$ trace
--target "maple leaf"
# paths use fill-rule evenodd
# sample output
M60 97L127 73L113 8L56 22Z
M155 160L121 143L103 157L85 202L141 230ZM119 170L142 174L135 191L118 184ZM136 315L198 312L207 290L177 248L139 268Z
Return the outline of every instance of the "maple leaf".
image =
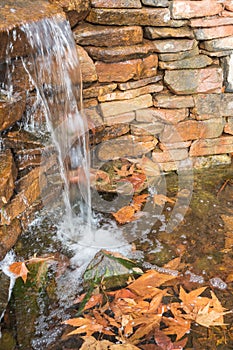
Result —
M132 176L127 177L127 179L126 180L130 182L133 186L134 191L137 192L141 192L141 191L145 186L146 179L146 175L145 174L133 173Z
M143 195L138 195L133 197L133 201L132 206L135 210L136 211L142 210L141 209L142 205L146 202L147 198L150 195L146 194L141 194Z
M125 206L120 209L115 213L112 212L111 214L113 215L117 222L121 224L126 224L124 223L130 222L135 220L135 215L134 217L135 211L133 207L129 205L130 206Z
M182 350L186 344L187 342L187 338L186 338L179 342L172 343L171 339L160 330L156 329L154 333L154 338L156 342L161 349L162 350Z
M191 321L189 320L185 320L185 319L181 317L177 317L173 318L163 317L163 322L166 324L167 328L163 329L163 331L165 334L172 335L176 335L176 340L177 340L181 339L184 335L190 331L191 325Z
M199 324L203 326L208 328L211 326L221 326L225 325L223 321L223 315L224 315L229 312L219 312L210 307L210 301L207 305L202 308L199 309L196 316L195 321Z
M158 293L158 291L157 287L161 286L161 285L170 280L177 278L177 276L167 274L163 273L160 273L154 270L149 270L129 285L128 288L137 294L141 296L150 295L152 296Z
M81 338L83 338L84 342L81 347L80 350L125 350L139 350L139 348L131 344L115 344L111 342L108 340L98 340L91 336L85 336Z
M86 333L87 336L89 336L96 332L102 333L110 335L114 335L114 333L107 329L101 324L97 321L95 317L90 317L90 318L85 315L85 317L79 317L67 320L62 323L70 325L76 327L78 327L73 331L67 334L69 335L80 334Z
M134 344L138 344L144 336L148 336L149 337L154 330L158 328L159 328L162 315L150 314L145 314L133 320L133 326L136 327L140 325L136 330L133 335L129 338L132 343Z
M153 197L153 199L154 205L163 206L166 202L173 203L175 202L175 200L168 197L162 194L155 194Z
M26 266L25 263L26 262L13 262L9 267L9 271L16 275L17 278L20 277L23 279L24 283L26 283L27 277L27 273L28 275L29 271Z
M100 304L101 306L103 299L103 295L99 293L97 294L92 294L90 298L85 304L83 311L88 309L92 308L98 304ZM86 293L83 294L74 300L74 303L81 303L84 299L86 295Z

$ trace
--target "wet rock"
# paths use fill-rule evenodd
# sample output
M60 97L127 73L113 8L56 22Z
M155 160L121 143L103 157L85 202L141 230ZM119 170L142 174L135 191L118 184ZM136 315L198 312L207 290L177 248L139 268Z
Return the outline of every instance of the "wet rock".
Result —
M99 96L98 99L101 103L102 102L117 100L126 100L135 98L139 96L148 94L152 93L156 93L161 91L163 90L163 86L158 84L150 84L143 87L141 87L137 89L127 90L123 92L119 90L105 95Z
M144 108L152 106L153 102L152 101L152 96L149 94L145 95L143 95L126 101L122 101L106 102L100 104L100 109L102 114L104 118L111 117L115 115L117 115L134 111Z
M10 225L13 219L14 219L21 214L33 204L39 197L43 188L46 184L46 178L44 174L45 168L41 167L32 170L31 172L21 179L16 184L16 188L17 194L13 198L10 203L6 204L1 214L1 225Z
M1 332L0 345L0 349L3 350L15 350L16 346L16 342L15 337L13 331L7 330L8 329L3 329Z
M141 44L126 46L119 46L104 48L106 47L91 47L89 46L85 47L85 48L91 57L95 60L99 60L105 62L117 62L129 59L144 57L149 53L154 52L154 44L148 41L145 41Z
M100 24L115 25L148 25L148 26L156 24L156 26L169 26L170 16L170 12L168 8L162 9L143 8L141 9L103 9L93 8L86 19L88 22Z
M101 8L141 8L142 6L140 0L91 0L91 3L92 7Z
M158 56L155 54L154 54L142 59L136 59L115 63L104 63L99 61L95 64L99 82L125 82L131 79L136 80L142 78L146 78L156 76L158 64Z
M166 108L176 109L183 108L190 108L194 107L194 101L193 96L176 96L169 93L164 93L162 94L156 94L153 101L154 101L154 105L155 107Z
M85 19L89 12L91 7L90 0L49 0L49 2L57 5L61 7L65 12L70 23L71 27L73 27L79 22Z
M197 140L192 143L190 150L190 155L191 157L195 156L199 156L217 154L232 153L233 151L233 136L224 136L217 138L213 139L209 139Z
M5 273L4 272L0 270L0 283L1 287L0 300L0 319L3 314L8 304L9 294L10 280L9 276L5 275Z
M184 58L186 59L170 62L159 62L159 67L162 69L174 70L177 69L190 69L203 68L208 66L212 64L213 60L206 55L199 55L189 58Z
M139 88L143 86L145 86L149 84L155 83L161 80L162 80L163 76L161 75L157 75L152 77L136 80L138 81L131 81L124 83L119 83L118 86L119 89L124 91L130 89L134 89Z
M15 181L17 176L17 171L13 157L12 153L9 149L5 151L0 153L0 206L1 208L9 201L13 194L15 185L14 184Z
M201 17L212 16L220 13L223 9L223 5L217 0L212 0L211 3L207 0L198 1L182 0L174 0L172 3L172 17L176 19L179 19Z
M96 128L99 128L103 129L104 127L104 123L102 117L101 117L99 112L97 108L95 107L85 108L85 114L87 118L89 129L94 135L96 131Z
M128 136L123 136L116 139L107 141L100 144L97 151L98 157L101 161L105 161L122 158L133 157L138 157L148 153L149 152L154 149L158 141L152 136L144 136L140 137L131 135L126 135Z
M14 149L14 151L20 150L31 149L41 148L43 147L42 140L41 140L33 134L27 131L23 130L18 130L20 131L12 131L7 133L6 137L4 137L4 143L6 147Z
M144 37L150 39L174 38L186 38L184 37L190 38L194 38L194 35L193 30L188 27L174 28L168 27L162 28L164 27L145 27L144 30Z
M173 53L159 53L159 59L162 61L176 61L181 60L187 58L193 57L199 54L199 49L197 46L190 50L181 52Z
M160 136L160 141L169 143L193 140L204 138L214 138L219 137L222 133L224 125L222 119L216 118L204 121L200 121L190 120L184 121L174 126L170 125L166 125L163 131ZM228 153L226 152L220 152L223 153Z
M0 94L0 131L1 131L5 130L11 126L17 121L21 119L23 115L24 110L25 112L26 98L25 93L21 93L15 92L10 100L1 95L1 91Z
M219 67L209 67L211 68L195 69L165 71L164 83L168 85L169 89L176 94L186 94L205 93L209 93L213 92L217 93L221 93L223 79L222 74L222 69Z
M101 85L103 84L92 84L92 86L83 89L83 97L86 98L91 98L100 96L111 93L117 88L117 84L116 83Z
M25 284L21 278L17 278L13 291L15 313L17 333L17 342L20 349L30 350L32 347L31 341L35 336L36 326L36 322L39 316L40 316L41 308L43 308L42 304L44 301L42 298L43 292L45 298L45 291L47 270L47 266L46 262L44 263L35 263L28 265L29 273Z
M65 15L60 8L45 1L40 0L36 1L30 0L25 1L23 0L17 0L17 2L13 0L1 0L0 9L0 40L1 44L0 49L0 59L5 59L7 48L10 42L14 42L13 48L10 52L9 49L10 57L22 56L26 56L31 51L31 47L28 44L23 31L19 29L20 25L26 22L31 22L32 20L36 22L46 17L51 17L56 15L59 13L62 21L65 20ZM12 39L16 37L16 40Z
M164 122L170 124L176 124L181 121L185 119L188 115L188 110L184 108L180 109L172 109L156 108L152 108L154 109L150 109L149 113L145 110L140 110L136 112L136 120L142 122L150 122L156 119Z
M115 26L98 26L87 23L82 23L77 26L73 31L75 40L77 44L88 46L88 45L100 47L109 47L129 45L133 45L141 43L143 39L143 34L141 26L121 26L123 27Z
M2 260L10 249L14 246L17 241L18 238L21 233L21 229L20 220L16 219L12 221L10 225L8 225L0 226L0 260ZM3 211L1 211L1 215L4 215Z
M97 81L97 75L95 66L92 60L87 53L81 46L77 46L77 51L80 63L80 66L82 78L83 83L88 83L92 82Z
M230 165L231 163L231 156L230 156L226 154L221 155L217 154L219 155L215 155L207 156L197 157L193 159L193 167L196 169L200 169L214 167L220 165Z
M18 170L24 170L24 169L33 167L38 166L41 164L43 150L40 148L36 148L38 149L26 150L21 150L17 151L15 155L15 159Z
M98 102L97 98L88 98L90 99L85 99L83 102L83 106L85 110L87 109L91 109L98 106Z
M112 289L116 287L121 287L126 284L127 280L128 280L129 276L134 274L134 270L133 270L136 266L133 261L128 260L123 257L121 258L113 255L109 252L103 250L98 252L90 263L87 267L85 272L83 276L84 282L84 287L92 286L93 282L97 284L101 282L103 283L107 289Z

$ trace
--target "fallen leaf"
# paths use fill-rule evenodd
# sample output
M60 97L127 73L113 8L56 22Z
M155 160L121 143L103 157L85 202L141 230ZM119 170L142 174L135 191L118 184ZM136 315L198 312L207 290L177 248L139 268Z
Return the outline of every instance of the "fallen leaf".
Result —
M161 286L161 285L170 280L177 278L177 276L175 276L163 273L160 273L154 270L150 270L145 273L129 285L128 288L139 295L143 296L148 295L152 295L152 296L158 293L158 291L157 287Z
M28 275L29 271L26 266L24 262L13 262L9 267L9 271L16 275L17 278L20 277L23 279L24 283L26 283L27 277L27 273Z
M139 348L131 344L115 344L107 340L98 340L91 336L85 336L81 338L83 338L84 342L81 347L80 350L140 350Z
M105 333L106 334L106 330L105 330L103 325L98 323L94 317L89 318L85 317L79 317L71 319L70 319L63 322L65 324L71 325L72 326L77 327L75 330L69 333L68 334L68 335L81 334L86 333L87 336L89 336L96 332L103 333ZM110 332L107 330L108 331L107 334ZM111 334L113 334L112 331Z
M172 335L176 335L176 339L177 341L181 339L184 335L190 331L191 325L191 321L189 320L185 320L184 318L180 317L170 318L172 317L163 317L163 321L167 327L168 328L163 329L163 331L165 334Z
M115 167L113 167L115 171L116 171L118 176L122 177L126 177L133 174L134 172L135 166L134 164L130 165L126 164L121 167L121 169L118 168L114 166Z
M196 322L201 325L208 328L211 326L224 326L223 316L229 312L220 312L216 311L210 307L210 303L207 304L207 305L202 308L199 309L195 319Z
M135 215L135 211L133 207L131 206L124 206L115 213L112 212L111 214L112 214L118 223L123 224L128 223L126 222L131 222L135 220L134 213Z
M153 199L154 205L163 206L166 202L173 203L175 202L175 200L168 197L162 194L155 194L153 197Z
M103 299L103 295L99 293L97 294L92 294L90 298L86 303L83 309L84 310L90 309L91 308L99 304L100 306L102 303ZM83 294L74 300L74 304L81 303L86 295L86 293Z
M178 350L178 349L182 350L186 344L187 342L187 338L183 339L182 341L173 343L170 338L166 335L160 330L156 329L154 333L154 338L156 342L161 349L162 350Z
M138 195L133 197L133 201L132 205L136 212L137 211L141 210L142 205L146 202L149 195L147 194L141 194L143 195Z
M136 330L133 335L129 338L132 343L134 344L138 344L145 335L150 336L155 330L155 329L159 328L161 319L161 315L151 314L146 314L133 320L133 325L136 327L140 325Z
M135 192L140 192L145 188L146 176L145 174L134 173L132 176L127 177L127 179L126 180L130 182L133 186Z

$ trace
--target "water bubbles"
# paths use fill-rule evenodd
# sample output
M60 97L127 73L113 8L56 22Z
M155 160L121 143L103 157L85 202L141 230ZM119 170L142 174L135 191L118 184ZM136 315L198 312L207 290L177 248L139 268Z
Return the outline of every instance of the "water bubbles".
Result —
M215 278L211 278L210 281L211 286L217 288L221 290L225 290L227 287L227 285L221 278L217 277L213 277Z

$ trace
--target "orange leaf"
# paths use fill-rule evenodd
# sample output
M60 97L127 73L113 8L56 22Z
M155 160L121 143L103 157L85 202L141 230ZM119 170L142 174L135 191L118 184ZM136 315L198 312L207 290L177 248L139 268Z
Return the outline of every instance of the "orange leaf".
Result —
M178 340L182 338L186 333L190 331L191 323L190 321L179 317L175 318L171 318L163 317L163 321L168 327L164 329L163 330L164 333L170 335L176 335L176 340Z
M16 275L17 278L20 277L23 279L24 283L25 283L27 279L27 275L29 272L24 262L14 262L16 263L12 263L9 267L10 272L11 272Z
M133 207L131 206L127 206L123 207L115 213L112 213L112 214L118 223L123 224L130 222L135 220L134 213L135 215L135 211Z
M121 166L121 169L119 169L116 167L114 167L114 169L120 177L125 177L133 174L135 166L133 163L130 167L128 164Z
M154 270L149 270L151 271L148 271L133 282L127 287L131 290L132 290L139 295L143 296L148 295L152 295L150 294L156 295L152 293L156 292L155 288L156 288L168 281L176 278L177 276L170 275L168 274L160 273Z
M176 201L172 199L171 199L168 197L162 194L155 194L153 198L154 205L163 206L166 202L173 203Z
M78 327L73 331L68 334L69 335L78 334L82 334L86 333L87 335L91 335L96 332L102 332L103 328L104 327L100 324L98 324L94 318L88 319L89 318L77 317L79 318L75 318L64 321L63 323L66 324L76 327Z
M133 203L132 205L135 210L135 211L139 211L144 203L146 202L148 195L149 194L141 194L143 195L134 196L133 199Z
M126 180L130 182L133 186L135 192L140 192L140 189L141 191L146 181L146 175L144 174L133 173L133 175L129 177L128 176Z

